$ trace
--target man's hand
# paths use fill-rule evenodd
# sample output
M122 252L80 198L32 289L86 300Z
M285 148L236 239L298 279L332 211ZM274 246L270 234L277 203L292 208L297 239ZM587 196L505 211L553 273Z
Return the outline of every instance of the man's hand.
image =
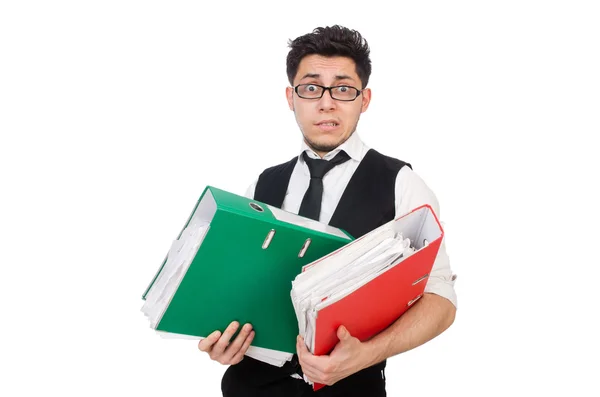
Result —
M298 336L297 341L297 349L299 361L302 367L302 370L308 379L315 383L319 383L327 385L332 385L341 380L367 367L368 357L368 352L364 344L356 338L352 337L344 326L340 326L337 331L337 335L340 340L330 355L315 356L308 350L302 337Z
M242 360L252 341L255 334L250 324L245 324L241 331L231 344L230 340L237 330L240 324L235 321L230 324L222 335L218 330L214 332L206 338L200 341L198 345L199 350L208 353L211 359L225 365L233 365L238 363Z

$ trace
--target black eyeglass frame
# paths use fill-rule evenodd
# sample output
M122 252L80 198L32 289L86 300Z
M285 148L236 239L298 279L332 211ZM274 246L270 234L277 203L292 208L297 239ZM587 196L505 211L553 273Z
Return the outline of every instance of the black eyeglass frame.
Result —
M339 101L350 102L348 101L353 101L361 95L363 91L355 87L347 85L332 86L328 87L316 84L299 84L294 87L294 91L300 98L305 99L321 99L327 90L328 91L332 99ZM331 90L335 88L340 88L342 87L351 88L357 91L356 96L352 99L342 99L334 98ZM323 90L319 97L309 98L301 96L298 92L298 88L302 86L314 86L319 87Z

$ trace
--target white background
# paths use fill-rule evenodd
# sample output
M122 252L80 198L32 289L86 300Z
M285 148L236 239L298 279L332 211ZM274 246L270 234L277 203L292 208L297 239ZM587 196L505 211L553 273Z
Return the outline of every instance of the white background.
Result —
M388 361L388 392L389 396L556 395L597 396L600 262L596 248L599 244L598 137L600 130L600 14L594 1L403 2L384 6L382 2L301 2L264 6L256 2L222 3L123 1L5 1L0 6L0 215L1 395L124 396L220 396L220 377L225 369L197 350L195 341L162 340L149 327L141 311L143 293L206 184L241 194L263 169L297 155L301 137L285 99L287 41L323 25L341 24L359 30L371 44L373 101L359 123L361 137L370 147L411 163L437 195L447 235L447 247L457 279L459 309L455 325L430 343Z

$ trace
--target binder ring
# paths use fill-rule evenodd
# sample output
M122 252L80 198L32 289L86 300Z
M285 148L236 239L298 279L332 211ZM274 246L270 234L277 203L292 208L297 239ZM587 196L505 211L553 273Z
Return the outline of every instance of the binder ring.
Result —
M413 286L424 280L428 278L429 274L426 274L424 275L412 283Z
M309 246L310 246L311 240L309 237L305 242L302 248L299 253L298 257L300 258L304 257L305 254Z
M408 302L407 306L409 307L411 306L422 297L422 294L420 294L420 295Z
M252 209L253 209L258 212L263 212L264 210L261 206L253 202L249 203L249 205Z
M263 249L267 249L270 244L274 236L275 232L274 228L273 230L272 228L269 233L267 235L263 243L262 248Z

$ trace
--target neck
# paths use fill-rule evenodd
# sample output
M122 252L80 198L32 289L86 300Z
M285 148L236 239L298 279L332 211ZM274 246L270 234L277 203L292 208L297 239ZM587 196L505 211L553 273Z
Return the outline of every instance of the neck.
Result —
M323 147L319 148L315 147L315 145L311 144L308 139L307 140L305 135L304 137L304 141L308 147L314 151L321 159L325 157L325 155L334 150L343 144L355 134L356 128L352 131L352 132L347 138L340 142L334 147L327 147L325 151Z
M314 152L322 159L328 153L333 150L335 150L335 148L333 148L327 151L325 151L321 149L319 149L312 145L308 140L304 139L304 141L309 148Z
M308 140L304 139L304 141L309 148L318 155L321 159L325 157L328 153L334 150L340 146L340 145L346 141L340 142L336 147L328 148L318 148L311 144Z

